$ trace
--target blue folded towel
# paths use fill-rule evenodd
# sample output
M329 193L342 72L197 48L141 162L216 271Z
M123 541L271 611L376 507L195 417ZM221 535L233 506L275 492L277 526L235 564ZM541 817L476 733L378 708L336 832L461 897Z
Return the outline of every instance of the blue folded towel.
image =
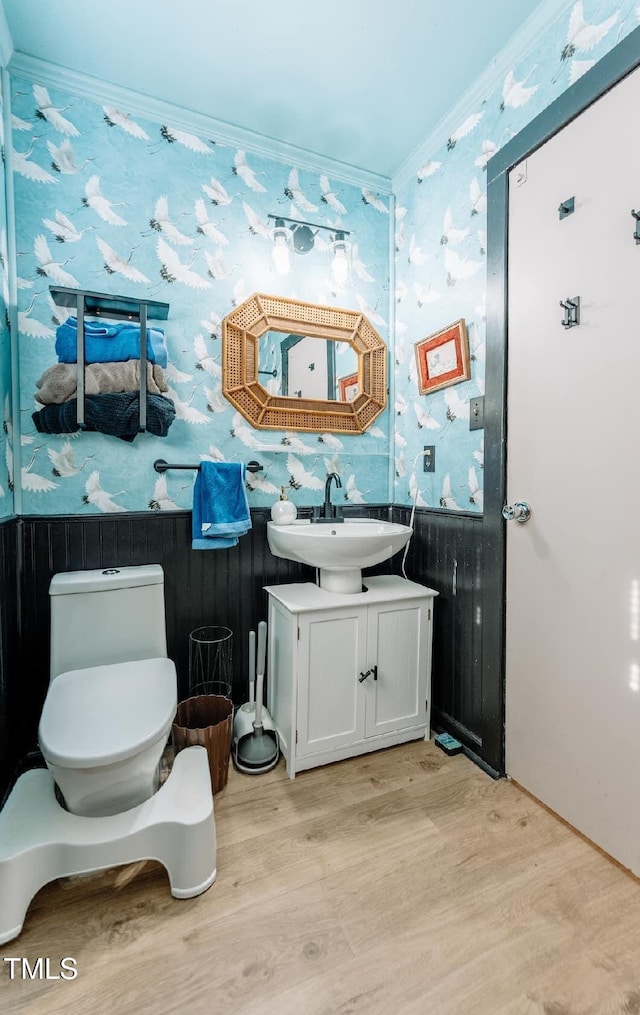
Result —
M230 547L238 544L238 537L245 534L252 526L244 482L245 466L237 463L203 461L200 465L194 487L192 522L192 549L217 549Z
M140 357L140 326L129 322L113 323L84 320L85 363L121 362ZM69 317L66 322L57 328L55 350L60 363L75 363L77 359L77 318ZM147 327L147 360L162 367L167 367L167 350L162 329Z

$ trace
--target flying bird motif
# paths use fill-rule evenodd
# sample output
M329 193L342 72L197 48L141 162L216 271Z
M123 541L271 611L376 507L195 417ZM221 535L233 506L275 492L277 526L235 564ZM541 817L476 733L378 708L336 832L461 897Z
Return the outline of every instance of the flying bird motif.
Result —
M440 506L455 510L460 510L460 506L456 502L452 494L450 473L444 477L442 492L442 495L440 499Z
M326 204L340 215L346 214L346 208L343 204L332 191L329 179L326 175L320 175L321 202Z
M197 389L195 386L187 402L178 398L176 392L169 386L166 395L174 402L176 413L176 417L188 423L198 425L210 422L209 417L197 409L191 406L191 402Z
M44 477L31 471L38 453L41 448L36 446L31 456L29 463L21 469L21 486L23 490L36 493L49 492L59 485Z
M389 214L389 207L384 203L380 197L367 188L362 188L361 190L362 200L365 205L370 205L383 214Z
M582 0L578 0L572 9L570 17L566 43L560 56L563 61L574 56L575 52L582 53L589 52L597 46L617 22L619 14L617 12L610 17L596 25L585 23Z
M118 254L103 240L99 237L96 237L96 242L103 257L104 267L108 274L119 274L133 282L145 283L150 281L147 277L130 263L131 258L133 254L133 249L126 260Z
M445 266L447 270L447 285L452 286L457 282L471 277L479 271L482 267L482 262L461 258L454 250L447 248L445 252Z
M417 181L419 184L436 173L441 166L441 163L436 161L428 161L419 168L417 172Z
M411 473L409 481L409 497L416 507L425 507L429 506L427 501L425 500L420 492L415 471Z
M357 488L355 484L355 475L351 474L347 479L345 486L345 500L355 504L364 504L365 500L361 492Z
M19 152L14 147L12 155L12 162L14 171L34 182L49 184L58 182L54 176L37 163L30 161L30 157L38 139L34 137L29 148L26 152Z
M221 376L222 370L220 364L211 356L207 350L204 338L200 333L195 335L193 346L196 357L196 369L205 371L213 377L217 378Z
M477 167L484 170L489 160L498 150L498 146L490 140L483 140L481 147L481 155L474 160Z
M121 111L114 107L107 106L103 105L102 108L105 114L103 118L106 123L110 126L119 126L127 133L135 138L143 140L149 140L149 136L141 126L131 119L130 114Z
M482 189L478 180L474 178L470 184L471 216L485 213L487 205L486 194Z
M266 192L266 188L257 180L255 172L248 167L246 160L246 154L244 150L238 150L235 154L232 172L241 178L244 183L251 189L257 192Z
M465 420L469 420L470 412L470 407L469 402L464 402L455 390L449 389L443 391L444 400L447 406L446 417L449 422L453 422L457 419Z
M209 218L206 207L205 202L203 198L197 198L194 205L194 209L197 223L197 232L205 236L210 240L220 246L227 246L229 242L228 238L223 234Z
M205 250L204 255L208 268L208 275L215 280L227 279L232 274L233 270L228 268L221 249L217 248L214 256Z
M35 338L50 338L54 337L55 332L48 326L29 316L40 293L35 292L26 311L18 311L18 332Z
M152 497L149 502L148 506L151 510L160 511L170 511L179 510L178 505L168 497L167 479L166 475L160 475L158 479L156 480Z
M245 477L246 486L252 491L256 491L268 495L278 494L280 492L278 487L269 480L254 473L246 472Z
M49 277L56 285L74 288L80 288L80 283L71 273L64 271L64 266L68 260L62 263L54 261L49 248L46 238L43 234L39 234L34 241L34 251L38 261L37 274L44 277Z
M82 203L85 207L88 207L95 211L102 220L114 226L125 226L129 223L119 215L113 211L112 203L102 195L100 188L100 175L92 175L85 185Z
M69 440L67 439L58 452L52 448L48 448L47 453L53 467L52 472L54 476L62 478L70 477L78 474L84 467L88 461L95 457L95 455L87 455L80 466L76 463L74 450Z
M209 319L200 321L201 325L207 330L212 338L221 338L221 329L222 319L218 314L212 311L210 314Z
M39 119L48 121L59 132L71 136L79 136L79 132L75 126L67 119L61 115L61 110L53 106L48 92L46 88L42 86L33 84L33 95L37 104L36 115Z
M305 469L301 462L292 454L288 454L286 464L290 477L289 484L293 489L298 490L302 488L313 490L322 490L324 486L324 482Z
M517 82L513 71L509 71L503 85L502 96L502 100L500 104L500 110L503 111L507 108L518 108L526 104L532 97L538 89L538 85L527 87L523 84L526 79Z
M409 248L408 261L410 264L421 265L425 263L428 259L429 255L424 253L417 242L414 234L412 234L409 243Z
M284 189L284 194L288 199L296 202L301 210L308 213L317 211L317 205L310 202L300 188L297 168L292 168L289 174L287 186Z
M162 232L171 243L178 245L192 245L194 241L179 231L169 217L168 203L168 199L167 195L162 195L156 200L153 217L148 221L151 229L157 232Z
M469 228L461 229L456 229L453 225L453 215L450 207L447 207L444 217L443 226L443 232L440 241L441 245L454 244L460 243L468 234Z
M570 84L574 83L596 64L596 60L584 60L572 59L570 67L569 80Z
M227 192L222 184L216 178L211 177L209 185L203 183L202 189L214 205L219 206L229 205L233 199Z
M203 154L211 154L212 150L205 142L195 135L166 125L162 125L160 131L161 137L170 144L178 143L192 151Z
M190 265L186 266L180 261L176 251L171 248L160 235L156 245L156 252L161 265L160 274L164 281L171 283L176 281L195 289L203 289L210 288L210 282L197 273L191 270Z
M108 493L101 488L99 471L96 470L91 473L85 484L85 493L82 499L85 506L90 504L104 513L111 513L124 512L125 508L115 502L112 498L122 495L127 491L123 490L113 494Z
M472 465L468 471L468 482L470 493L470 503L476 504L480 510L483 510L483 492L479 486L475 469Z
M242 206L249 225L249 231L254 235L259 235L270 240L272 233L272 228L267 219L266 223L262 221L254 210L247 203L243 201Z
M86 232L95 227L87 227L79 231L74 223L64 214L56 209L55 213L55 220L43 219L43 224L51 231L57 242L62 243L74 243L79 241Z
M89 158L84 160L82 164L78 166L75 161L75 153L71 143L68 139L64 139L59 146L54 145L51 141L47 141L47 146L52 159L51 168L57 172L66 175L72 175L80 172L85 165L94 160Z
M447 141L447 150L451 150L456 146L457 142L472 132L484 116L484 111L478 113L470 114L450 136Z

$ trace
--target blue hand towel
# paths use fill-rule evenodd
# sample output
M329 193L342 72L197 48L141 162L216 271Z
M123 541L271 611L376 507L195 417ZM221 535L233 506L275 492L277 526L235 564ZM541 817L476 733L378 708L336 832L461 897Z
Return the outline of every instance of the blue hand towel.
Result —
M217 549L230 547L238 544L238 537L245 534L252 526L244 482L245 466L237 463L202 461L194 485L192 524L192 549Z
M132 359L138 359L140 354L140 326L129 322L115 323L85 320L84 325L86 363L122 362ZM77 359L77 318L70 317L56 329L55 350L60 363L75 363ZM167 367L167 350L162 329L147 327L147 360L162 367Z

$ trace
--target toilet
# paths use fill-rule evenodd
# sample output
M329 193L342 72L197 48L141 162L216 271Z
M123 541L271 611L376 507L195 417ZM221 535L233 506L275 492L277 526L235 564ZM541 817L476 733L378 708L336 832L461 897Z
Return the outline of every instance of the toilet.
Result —
M127 811L152 797L159 788L159 766L177 708L177 683L175 666L167 657L163 570L159 564L62 573L54 575L49 586L51 621L50 682L39 725L39 746L68 812L85 817L103 817Z

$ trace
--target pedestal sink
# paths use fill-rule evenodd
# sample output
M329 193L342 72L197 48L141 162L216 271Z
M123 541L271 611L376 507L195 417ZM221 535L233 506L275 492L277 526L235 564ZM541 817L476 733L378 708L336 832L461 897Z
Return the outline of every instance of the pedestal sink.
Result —
M276 556L305 563L320 569L320 587L330 591L350 594L362 591L362 568L383 562L405 546L412 534L412 528L398 523L359 518L346 520L340 523L312 523L308 520L299 519L288 525L279 525L273 522L267 523L267 538L271 552Z

